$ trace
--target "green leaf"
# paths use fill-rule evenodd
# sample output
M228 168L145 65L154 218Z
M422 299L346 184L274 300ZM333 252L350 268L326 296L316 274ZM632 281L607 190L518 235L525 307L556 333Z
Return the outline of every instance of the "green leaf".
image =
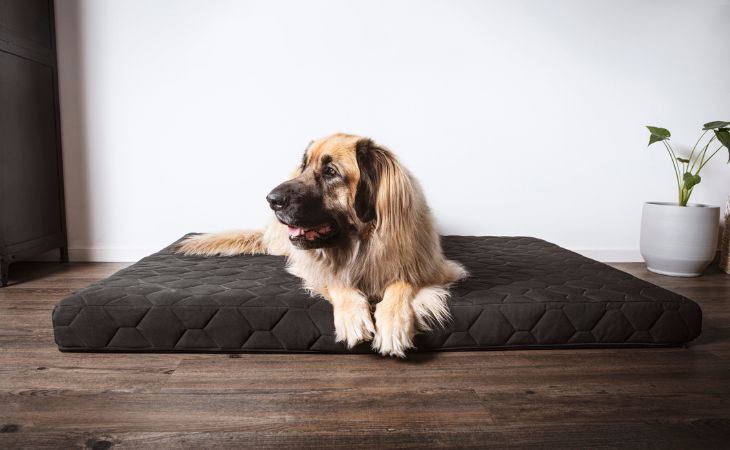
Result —
M714 132L719 142L728 149L728 163L730 163L730 129L724 128L719 129L714 131Z
M730 125L730 122L718 121L715 121L704 124L703 129L704 130L708 130L722 128L727 126Z
M650 126L645 126L651 133L649 142L648 146L656 142L662 141L668 139L671 135L668 129L658 127Z
M686 172L683 176L683 188L687 190L690 190L695 186L700 183L701 179L701 178L698 174L694 175L688 172Z
M691 161L688 159L677 157L676 160L682 163L688 163Z

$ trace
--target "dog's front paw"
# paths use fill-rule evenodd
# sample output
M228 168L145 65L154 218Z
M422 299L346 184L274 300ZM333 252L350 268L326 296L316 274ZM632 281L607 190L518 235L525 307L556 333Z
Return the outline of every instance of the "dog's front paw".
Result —
M396 356L404 359L406 350L413 348L413 338L416 333L414 315L413 311L407 304L399 303L394 305L384 302L382 302L377 305L375 313L376 325L376 330L372 345L373 349L385 356Z
M375 332L375 328L372 321L370 309L368 303L364 303L348 305L347 307L335 307L334 314L335 336L337 342L344 342L349 349L362 342L371 340Z

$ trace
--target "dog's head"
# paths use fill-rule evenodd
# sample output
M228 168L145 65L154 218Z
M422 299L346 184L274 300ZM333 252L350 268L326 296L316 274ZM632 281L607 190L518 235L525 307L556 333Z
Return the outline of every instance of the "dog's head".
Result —
M266 198L279 221L288 226L289 239L298 249L309 249L347 245L351 236L379 218L378 193L381 189L381 180L392 175L400 167L390 152L373 144L370 139L344 134L336 134L311 143L305 151L301 165L292 178L273 189Z

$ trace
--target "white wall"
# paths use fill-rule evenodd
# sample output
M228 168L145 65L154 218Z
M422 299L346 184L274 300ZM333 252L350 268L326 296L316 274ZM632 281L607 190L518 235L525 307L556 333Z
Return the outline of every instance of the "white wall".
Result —
M676 145L692 145L704 121L730 119L729 0L377 1L229 1L61 0L56 5L69 239L73 259L134 260L167 244L186 232L262 226L269 217L264 195L296 166L309 140L338 130L370 136L393 149L422 181L443 234L533 235L604 260L637 260L638 236L642 201L674 201L673 169L660 147L647 149L646 123L669 127ZM721 205L730 191L730 169L725 152L707 166L692 200Z

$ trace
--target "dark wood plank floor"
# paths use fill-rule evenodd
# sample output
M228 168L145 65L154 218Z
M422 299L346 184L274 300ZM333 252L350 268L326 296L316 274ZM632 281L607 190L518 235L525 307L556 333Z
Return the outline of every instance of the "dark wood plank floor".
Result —
M11 286L0 290L0 448L42 448L215 448L287 446L305 448L545 447L566 448L728 448L730 444L730 276L715 270L698 279L675 279L647 273L640 264L616 264L621 269L697 300L705 311L703 336L687 347L667 349L552 350L418 354L403 362L369 355L78 354L57 352L51 330L51 307L62 297L121 268L123 264L21 264L11 268Z

